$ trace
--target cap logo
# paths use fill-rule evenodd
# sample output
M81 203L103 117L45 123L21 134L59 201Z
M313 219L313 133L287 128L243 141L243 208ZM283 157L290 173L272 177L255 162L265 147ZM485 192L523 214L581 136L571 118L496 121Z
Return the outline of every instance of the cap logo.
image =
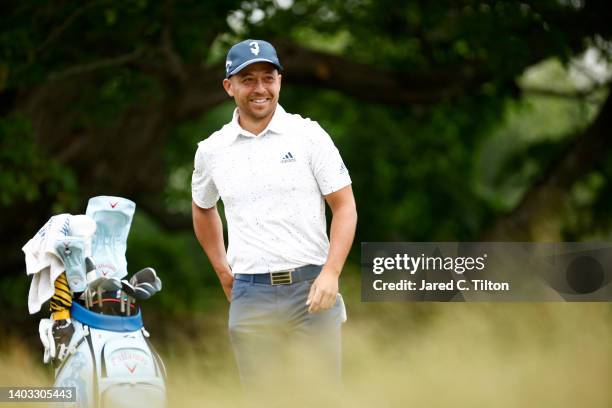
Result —
M230 71L229 70L232 64L232 61L230 60L226 60L225 67L226 67L226 71Z
M253 41L248 44L252 47L250 47L250 50L256 57L259 53L260 49L259 48L259 44L255 41Z

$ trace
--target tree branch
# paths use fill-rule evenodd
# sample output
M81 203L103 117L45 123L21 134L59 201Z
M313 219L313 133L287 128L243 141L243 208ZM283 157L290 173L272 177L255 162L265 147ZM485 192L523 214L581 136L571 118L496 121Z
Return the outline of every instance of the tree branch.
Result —
M598 115L591 125L584 133L577 137L575 141L526 193L520 203L512 212L501 218L483 234L483 240L507 240L514 241L555 240L560 238L557 224L559 214L563 211L568 194L574 183L598 165L612 146L612 140L609 136L609 131L612 127L612 94L609 94Z
M84 11L98 3L98 1L92 1L85 4L78 8L65 19L61 25L55 28L43 42L40 46L36 48L35 53L38 54L42 53L46 47L54 41L75 21L77 17L81 15Z
M284 80L292 83L333 89L361 100L392 105L419 104L432 104L448 99L466 92L466 88L486 81L489 77L470 66L457 71L432 70L425 74L416 74L379 68L372 65L355 62L346 58L315 51L284 41L275 41L285 71Z
M183 63L180 57L174 50L172 43L172 37L170 27L166 26L163 30L161 40L161 51L164 56L168 62L169 68L174 78L178 78L180 82L184 83L187 79L187 75L184 69Z
M124 65L134 61L141 57L142 53L141 49L116 57L99 60L84 64L73 66L58 72L48 74L48 80L52 82L58 81L66 78L91 72L106 68Z
M172 30L174 19L174 2L171 0L166 0L164 4L164 27L162 31L160 48L162 53L168 62L170 71L179 81L184 83L186 81L187 77L181 57L175 52L172 37Z
M284 68L283 81L285 83L331 89L363 101L401 106L410 104L429 105L467 93L470 88L478 86L490 78L471 67L467 67L461 71L452 71L432 70L425 74L418 75L397 71L383 69L367 64L357 63L346 58L311 50L296 44L291 44L281 41L274 41ZM191 66L187 71L188 79L175 99L177 118L186 119L195 117L214 106L228 99L221 85L224 69L221 63L211 67Z
M528 95L550 97L564 99L581 100L585 100L591 103L598 103L598 101L593 98L595 94L607 88L609 84L605 84L603 85L598 85L584 90L568 91L563 91L550 88L528 87L521 87L522 93Z

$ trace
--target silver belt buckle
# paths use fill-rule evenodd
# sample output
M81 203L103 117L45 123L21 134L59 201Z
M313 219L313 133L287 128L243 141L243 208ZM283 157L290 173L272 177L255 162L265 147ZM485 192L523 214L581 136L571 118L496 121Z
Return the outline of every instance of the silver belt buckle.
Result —
M274 272L270 272L270 279L271 285L285 285L292 284L292 273L295 269L289 269L291 270L286 270Z

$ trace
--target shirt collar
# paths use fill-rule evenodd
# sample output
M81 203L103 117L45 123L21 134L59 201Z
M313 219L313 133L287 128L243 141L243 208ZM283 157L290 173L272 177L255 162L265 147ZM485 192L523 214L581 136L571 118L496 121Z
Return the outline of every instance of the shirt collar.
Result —
M275 111L271 120L266 128L261 132L259 137L264 136L269 131L279 134L284 132L286 128L286 118L287 114L280 104L277 104ZM238 108L235 108L230 126L230 134L232 143L240 135L248 137L257 137L257 136L243 129L238 122Z

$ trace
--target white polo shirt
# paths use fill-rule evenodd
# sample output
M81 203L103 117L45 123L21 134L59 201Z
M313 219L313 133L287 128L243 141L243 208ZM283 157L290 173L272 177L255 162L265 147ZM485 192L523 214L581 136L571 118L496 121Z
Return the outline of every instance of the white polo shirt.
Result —
M315 121L285 112L279 104L267 128L257 136L239 127L237 109L232 121L198 144L192 181L192 199L200 208L212 208L220 197L224 204L229 236L228 261L234 273L265 273L303 266L308 264L323 265L327 258L329 242L326 232L325 205L323 197L351 184L351 179L338 151L330 137Z

